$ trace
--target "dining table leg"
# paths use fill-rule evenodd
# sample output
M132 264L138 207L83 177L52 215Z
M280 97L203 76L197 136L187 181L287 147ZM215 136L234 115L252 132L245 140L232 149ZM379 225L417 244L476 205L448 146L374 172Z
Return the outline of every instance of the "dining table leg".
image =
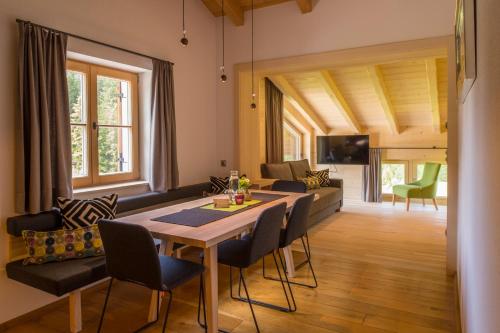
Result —
M288 277L293 278L295 277L295 266L294 262L292 249L291 245L290 245L283 248L283 252L285 257L286 267L286 269Z
M207 326L207 333L218 333L218 272L217 245L204 249L204 262L205 268L204 277L205 299L206 304Z
M157 320L157 309L161 307L163 293L160 293L160 297L157 296L159 292L154 290L152 293L150 304L148 317L148 321L151 322ZM160 255L172 256L173 250L174 242L165 240L161 240L159 252Z

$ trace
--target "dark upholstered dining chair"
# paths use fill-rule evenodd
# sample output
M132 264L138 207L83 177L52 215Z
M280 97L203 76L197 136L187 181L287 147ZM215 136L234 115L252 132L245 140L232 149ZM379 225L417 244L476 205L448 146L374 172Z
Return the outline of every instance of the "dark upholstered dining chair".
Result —
M318 285L311 261L311 255L309 243L307 236L307 221L314 198L314 193L297 199L292 208L287 219L287 223L286 228L281 229L280 240L280 250L291 245L294 240L301 239L306 257L305 264L306 262L309 266L315 283L311 285L287 280L288 283L312 288L316 288ZM265 275L265 263L263 258L263 275L266 279L279 280Z
M100 220L98 225L105 252L107 270L111 278L107 291L97 332L100 333L113 281L115 279L136 284L158 291L157 305L159 302L160 292L166 292L170 295L163 324L163 333L165 330L173 296L172 290L196 277L201 276L204 270L204 266L196 263L167 256L159 255L153 239L149 231L143 226L107 220ZM147 323L134 332L138 332L156 323L159 318L159 307L157 307L157 315L155 321Z
M279 242L280 232L286 210L286 203L282 203L263 210L258 218L252 233L239 239L233 239L225 241L219 244L218 249L218 263L229 266L229 274L230 294L232 299L247 302L250 308L257 332L261 332L259 328L252 304L263 306L284 311L290 312L291 306L285 286L282 280L282 286L288 304L288 308L281 307L274 305L254 300L250 298L243 270L255 263L266 255L271 253L273 255L276 267L279 274L281 276L280 269L276 258L275 253L279 246ZM247 297L233 296L233 289L232 268L235 267L239 269L239 292L242 284ZM199 319L200 325L205 328L205 325ZM200 296L203 296L200 289Z

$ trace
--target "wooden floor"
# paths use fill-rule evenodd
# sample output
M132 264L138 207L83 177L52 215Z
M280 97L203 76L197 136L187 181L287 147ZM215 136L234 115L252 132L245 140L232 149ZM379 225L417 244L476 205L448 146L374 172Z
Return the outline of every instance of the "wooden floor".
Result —
M372 206L352 205L345 207L342 212L324 221L310 232L313 261L320 285L316 290L295 286L294 291L298 306L298 312L291 314L256 307L256 314L263 332L310 333L336 332L341 333L359 332L382 333L388 332L409 333L423 332L428 333L456 332L455 321L454 279L446 275L445 262L445 212L435 212L429 205L426 209L415 206L412 212L406 214L402 204L394 207L385 204ZM130 332L146 321L150 292L140 287L118 282L114 286L103 332ZM180 333L203 332L196 324L196 315L198 279L174 292L173 309L170 316L167 331ZM232 332L255 332L247 304L229 300L228 289L228 269L220 267L220 322L222 327ZM67 303L52 308L41 316L23 324L17 324L6 332L66 332L68 326ZM249 292L253 298L284 304L284 300L279 283L263 280L260 274L260 265L256 265L248 273ZM99 315L104 298L104 288L99 288L83 294L83 320L84 332L95 332ZM303 268L297 272L300 278L310 279L307 269ZM162 327L158 324L145 332L160 332ZM296 252L297 261L303 256ZM195 252L187 255L194 258ZM267 261L271 270L271 260Z

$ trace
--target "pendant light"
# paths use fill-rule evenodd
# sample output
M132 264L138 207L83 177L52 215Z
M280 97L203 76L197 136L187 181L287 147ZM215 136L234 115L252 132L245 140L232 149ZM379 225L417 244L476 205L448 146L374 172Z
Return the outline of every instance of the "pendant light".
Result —
M186 32L185 23L185 0L182 0L182 22L183 36L180 40L181 45L184 47L186 47L187 46L189 42L186 36L187 30Z
M252 73L251 77L252 81L252 102L250 106L254 111L256 108L255 98L256 96L255 90L254 71L254 0L252 0L251 3L251 67Z
M220 68L221 74L220 78L223 83L227 82L227 76L225 73L225 19L224 14L225 16L224 9L224 0L222 0L222 65Z

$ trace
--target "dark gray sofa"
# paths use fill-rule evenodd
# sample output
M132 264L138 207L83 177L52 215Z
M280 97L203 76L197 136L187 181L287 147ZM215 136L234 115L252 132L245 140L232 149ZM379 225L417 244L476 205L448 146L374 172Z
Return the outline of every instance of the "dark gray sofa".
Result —
M340 210L343 204L343 183L342 179L330 179L329 187L322 187L318 189L309 190L308 192L317 194L317 199L313 204L309 218L309 226L313 225ZM262 178L267 178L292 181L301 181L298 179L306 177L306 171L311 171L308 159L285 162L282 163L264 164L261 165L261 174Z

